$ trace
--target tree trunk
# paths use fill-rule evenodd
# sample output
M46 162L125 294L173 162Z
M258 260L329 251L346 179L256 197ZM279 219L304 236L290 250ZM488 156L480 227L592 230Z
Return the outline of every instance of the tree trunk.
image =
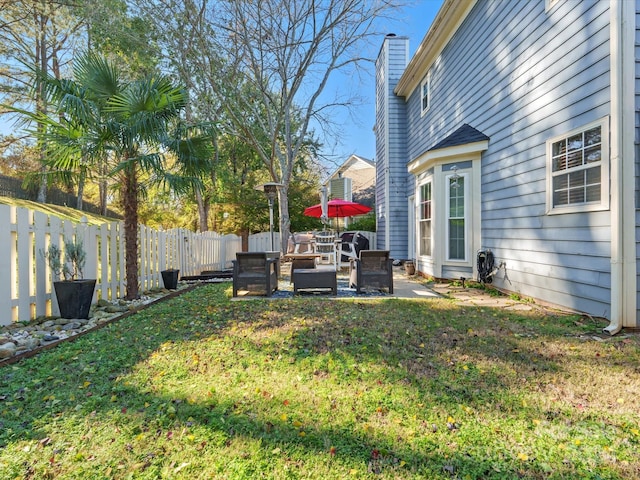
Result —
M47 180L46 176L47 170L46 166L43 163L40 170L41 172L41 180L38 191L37 198L37 203L46 203L47 197ZM44 161L44 157L41 153L40 159L42 163Z
M105 180L101 180L99 183L99 193L100 211L103 216L107 216L107 185Z
M124 222L125 244L126 300L133 300L139 298L138 271L138 191L137 176L135 167L128 166L124 172L123 193Z
M99 193L100 210L103 216L107 216L107 179L107 168L106 159L102 159L99 166L100 170Z
M290 223L288 199L288 186L285 185L279 189L279 204L280 226L280 236L281 240L280 251L287 253L288 241L290 234Z
M83 209L83 197L84 189L86 174L86 168L81 167L80 176L79 174L77 193L76 209L81 210Z
M249 249L249 231L245 229L244 229L240 232L241 240L241 247L243 252L247 252Z
M37 67L43 76L48 72L47 53L47 41L46 28L48 19L43 12L35 12L35 21L38 29L38 33L36 39L35 58ZM45 147L43 144L40 148L39 156L41 163L41 179L37 199L38 203L46 203L47 197L47 168L45 162ZM37 96L36 101L36 109L39 114L47 114L46 94L44 82L38 78ZM37 127L40 132L44 127L38 123Z
M208 206L203 197L202 193L200 189L196 189L195 194L198 209L199 219L199 227L201 232L207 231L209 230L208 217Z

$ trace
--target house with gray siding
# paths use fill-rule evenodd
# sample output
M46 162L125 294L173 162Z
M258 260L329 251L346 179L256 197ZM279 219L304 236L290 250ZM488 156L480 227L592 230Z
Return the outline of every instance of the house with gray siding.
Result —
M420 274L446 279L471 278L481 278L499 289L611 320L606 330L613 335L623 327L638 327L638 215L640 115L640 65L637 61L640 0L446 0L413 57L408 59L408 38L394 35L385 36L376 64L376 190L379 248L390 249L394 258L414 260ZM494 259L491 270L483 270L490 258Z
M406 167L407 148L405 100L395 95L393 90L405 70L408 60L409 48L407 39L390 34L386 38L376 62L376 123L374 127L376 138L376 181L377 249L390 250L393 259L407 259L410 242L407 232L409 227L408 200L411 196L411 178Z

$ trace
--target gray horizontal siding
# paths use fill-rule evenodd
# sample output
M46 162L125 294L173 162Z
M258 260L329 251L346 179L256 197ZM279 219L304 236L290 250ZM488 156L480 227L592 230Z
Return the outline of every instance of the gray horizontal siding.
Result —
M422 118L418 88L408 99L408 157L413 160L465 122L490 137L489 150L482 156L482 243L484 248L491 248L499 260L507 263L507 277L501 271L495 282L498 286L529 296L599 315L610 310L610 223L609 212L546 216L546 158L545 143L548 139L609 115L609 3L592 0L559 2L548 14L544 9L544 1L487 1L477 3L431 72L431 108ZM443 273L454 273L460 272L445 266Z
M585 75L576 83L577 73L589 70L590 66L582 66L578 69L552 53L548 45L553 45L565 52L575 52L576 61L595 56L599 59L608 57L608 30L605 26L596 32L603 38L584 44L575 43L579 37L564 29L559 36L553 29L548 31L549 40L538 46L526 48L515 43L512 47L511 62L501 66L487 58L486 52L493 48L495 40L489 36L496 31L502 31L503 16L484 22L480 31L487 39L477 38L452 43L445 52L447 60L442 61L432 77L433 94L431 110L421 123L420 118L419 92L414 92L409 105L409 115L412 125L409 154L413 159L440 138L452 130L464 121L478 128L477 124L482 125L482 131L491 137L492 146L504 140L507 145L514 143L511 137L519 135L527 139L531 134L529 127L540 121L545 121L546 130L559 125L560 132L572 127L563 123L570 122L580 108L575 105L576 98L565 96L571 91L582 98L584 94ZM530 7L538 2L503 2L502 5ZM568 106L573 111L562 116L550 119L548 114L558 112ZM519 18L516 23L537 24L530 19ZM605 60L603 72L605 81L603 85L607 85L607 65ZM565 14L566 19L562 24L577 20ZM534 66L542 71L534 76L531 71ZM435 135L425 135L426 130L436 130ZM413 135L414 128L424 135ZM477 47L469 50L469 43ZM537 125L536 131L545 131ZM607 17L605 12L597 17ZM512 41L502 41L510 46ZM526 79L525 88L520 84ZM558 83L566 85L559 89ZM589 101L589 110L594 105Z
M383 79L387 79L384 71L386 67L387 43L385 42L376 62L376 126L375 130L376 134L376 178L375 191L376 205L380 205L384 201L385 179L383 174L387 164L386 145L387 126L386 121L387 99L389 98L388 85ZM386 224L383 219L377 219L376 231L378 248L384 249Z
M566 249L565 253L584 251L591 255L604 255L607 259L611 255L608 247L610 243L610 227L566 228L557 229L529 228L503 228L504 222L497 221L493 222L487 221L483 226L487 239L492 237L502 239L505 243L510 240L514 240L532 243L539 242L539 251L550 251L561 252L563 244L569 243L573 245ZM605 246L602 251L596 246L598 242ZM495 224L500 224L500 228L491 228ZM577 246L586 249L576 251ZM559 234L563 235L562 240L558 240Z
M570 282L565 278L556 278L545 275L540 275L536 272L524 271L517 271L517 279L511 280L518 265L507 267L508 281L502 281L503 271L499 272L494 281L494 285L499 281L508 285L508 290L516 292L524 296L544 300L552 303L583 312L588 312L595 316L609 317L610 312L610 292L608 287L597 288L591 283L583 283L571 277Z
M462 278L469 279L475 279L475 274L470 267L451 265L444 265L442 268L442 274L443 278L454 279L458 279Z
M408 223L406 197L408 173L406 169L407 158L406 147L406 108L404 100L395 96L393 91L406 66L406 39L399 37L391 38L387 37L378 60L378 68L386 68L384 75L377 73L378 95L386 95L379 101L384 103L384 114L378 113L377 120L382 127L378 133L377 147L385 147L377 152L384 157L382 163L378 157L376 194L378 205L385 209L383 218L377 218L378 248L390 250L392 258L407 258L407 235ZM388 206L384 197L389 191Z
M520 250L509 250L506 249L494 252L499 265L502 261L508 270L515 269L524 272L534 272L542 276L574 280L572 276L567 277L567 272L570 271L572 275L578 273L577 281L584 282L588 279L593 279L595 274L600 278L603 273L608 280L610 276L608 271L610 260L604 257L591 257L587 269L584 260L578 259L575 255L570 257L568 262L560 252L540 252L536 251L534 254ZM597 285L609 287L609 280L605 284L593 283ZM566 268L570 266L570 270Z

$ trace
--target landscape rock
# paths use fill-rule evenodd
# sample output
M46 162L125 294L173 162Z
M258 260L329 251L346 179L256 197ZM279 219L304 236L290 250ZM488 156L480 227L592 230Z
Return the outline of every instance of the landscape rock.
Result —
M28 323L15 323L5 326L0 326L0 362L19 354L34 350L42 346L51 344L79 334L147 304L166 296L170 292L155 288L153 292L145 292L140 299L133 301L128 301L121 299L112 302L102 299L98 300L91 308L89 319L66 319L58 317L47 317L41 316ZM188 288L188 284L179 283L178 290Z
M129 310L129 307L126 305L110 305L106 307L105 308L105 312L110 313L121 313L125 312Z
M19 347L23 347L29 350L33 349L39 346L40 344L40 340L36 338L23 338L25 339L18 340L17 345Z
M14 355L17 349L17 347L15 343L9 342L1 345L0 346L0 359L10 358L10 357Z
M70 322L62 326L62 330L68 331L71 330L75 330L79 329L82 325L81 323L77 322L73 321L75 322Z

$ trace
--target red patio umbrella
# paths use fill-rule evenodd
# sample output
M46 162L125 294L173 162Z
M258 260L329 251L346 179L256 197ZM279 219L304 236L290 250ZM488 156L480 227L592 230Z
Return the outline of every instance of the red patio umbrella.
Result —
M326 215L331 218L339 218L348 217L366 214L372 210L371 207L366 206L356 202L352 202L340 199L329 200L327 206L328 210ZM322 214L322 204L318 204L306 208L303 213L307 216L318 218L321 218Z

